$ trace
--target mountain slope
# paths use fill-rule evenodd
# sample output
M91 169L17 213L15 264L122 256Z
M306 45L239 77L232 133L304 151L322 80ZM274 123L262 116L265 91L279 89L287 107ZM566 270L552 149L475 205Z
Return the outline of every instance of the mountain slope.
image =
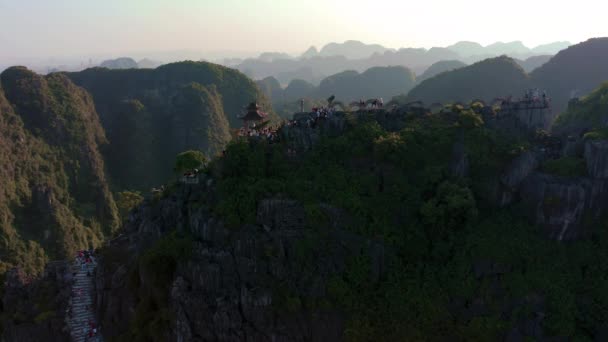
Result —
M541 55L537 56L533 56L528 58L524 60L521 60L517 59L516 62L528 73L541 66L550 60L553 56L551 55Z
M281 101L283 96L283 90L279 82L276 78L272 77L267 77L263 79L256 81L256 83L260 90L265 94L267 98L273 102Z
M488 59L465 67L440 74L424 81L411 90L407 96L407 101L422 101L427 104L438 102L444 103L457 101L466 102L477 98L489 101L497 97L513 95L517 96L530 86L529 78L522 68L511 58L504 56Z
M107 142L91 98L85 91L77 87L64 75L53 74L43 77L21 67L13 67L0 74L0 225L2 240L0 247L1 269L16 264L24 266L30 272L40 271L45 260L69 257L77 249L99 246L104 235L109 234L118 227L118 220L116 206L109 191L104 169L104 163L99 148Z
M559 41L561 42L556 42L544 44L532 48L532 52L536 54L552 54L550 55L556 54L560 51L565 49L572 45L570 42L566 41Z
M395 95L407 93L412 88L415 83L415 75L407 68L397 66L395 67L377 67L371 68L360 74L355 71L346 71L329 77L321 81L318 90L318 98L326 98L333 94L340 100L344 102L350 102L354 100L374 98L384 98L388 99Z
M457 53L462 57L468 57L477 55L481 55L485 53L484 47L480 44L475 42L465 41L461 41L447 47L448 49Z
M460 68L465 67L467 64L457 60L448 60L446 61L440 61L432 65L427 69L417 78L417 82L419 83L427 79L435 76L443 72L449 71Z
M114 185L121 187L131 186L141 190L157 185L170 176L172 171L168 167L177 153L191 149L201 150L208 155L217 154L230 139L229 127L239 127L243 124L239 119L244 107L251 101L258 101L265 110L271 111L271 107L265 96L261 93L254 82L238 71L205 62L183 62L164 65L156 69L126 70L91 69L67 75L91 93L110 142L110 147L105 153L108 157L108 168ZM124 164L125 159L132 161L127 170ZM131 175L127 177L124 173L128 171ZM271 118L276 119L275 115L271 112Z
M533 71L530 75L537 86L546 90L552 98L554 109L561 113L566 109L568 100L573 97L577 97L585 95L589 93L603 82L608 81L608 64L605 62L608 58L608 38L594 38L578 44L570 46L566 49L561 51L545 64Z
M343 43L330 43L322 47L318 54L321 56L343 56L349 59L358 59L367 58L376 53L383 53L390 50L378 44L367 44L354 40L350 40Z
M608 80L588 95L578 100L571 101L567 110L558 116L553 128L554 133L571 135L575 137L579 137L584 133L591 131L595 131L604 139L608 138L606 134L606 127L608 123Z
M137 62L131 58L127 57L123 57L112 60L108 60L104 61L100 64L100 67L102 67L110 69L128 69L135 68L135 69L139 67Z

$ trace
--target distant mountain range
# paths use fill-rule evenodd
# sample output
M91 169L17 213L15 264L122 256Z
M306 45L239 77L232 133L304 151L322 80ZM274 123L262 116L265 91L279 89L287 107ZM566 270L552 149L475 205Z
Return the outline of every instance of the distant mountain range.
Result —
M409 93L402 101L422 101L428 104L435 102L452 102L457 101L466 102L478 98L485 100L491 100L496 97L513 95L515 97L520 96L526 88L536 87L545 90L552 99L552 108L556 114L565 110L569 99L586 95L608 79L608 66L605 62L608 58L608 38L594 38L579 44L573 45L561 51L549 59L549 55L530 58L525 61L517 61L507 56L503 56L482 61L469 66L442 73L421 82L413 89ZM535 65L542 64L528 74L522 64Z
M362 72L372 67L385 66L402 66L408 68L417 74L421 74L433 64L442 61L458 61L468 64L474 63L484 59L505 55L517 59L525 70L529 71L546 61L548 57L538 58L525 62L528 58L540 56L550 56L569 46L569 42L556 42L542 45L532 48L528 48L520 41L506 42L497 42L484 47L480 44L475 42L462 41L447 47L434 47L430 49L418 48L402 48L397 50L384 47L377 44L366 44L359 41L351 40L342 43L330 43L324 46L319 51L314 45L299 56L292 56L284 53L274 52L262 53L258 58L250 58L243 60L227 59L219 63L236 68L255 79L261 79L271 76L275 77L284 86L294 79L301 79L316 85L324 78L344 71L351 70Z
M129 57L120 57L120 58L108 60L103 61L99 66L110 69L126 69L149 68L155 68L160 66L164 63L145 58L137 62L133 59Z
M300 70L304 74L312 74L320 65L329 70L329 64L324 64L331 58L334 63L341 61L345 70L321 79L319 87L302 77L294 79L285 88L280 87L283 80L271 76L257 82L258 86L272 101L276 108L297 108L289 104L304 98L310 103L323 100L333 94L341 101L349 102L359 98L380 97L387 99L402 94L398 99L407 102L420 100L428 104L436 102L465 102L478 98L489 101L497 97L521 96L526 88L535 87L545 89L551 98L555 114L563 111L571 97L585 95L608 79L608 66L604 62L608 57L608 38L596 38L569 47L555 55L542 55L519 59L504 55L485 59L470 65L456 59L437 60L414 78L414 71L402 65L395 67L372 67L360 72L360 68L373 61L391 64L406 60L413 64L426 60L436 60L444 56L453 56L458 54L445 48L425 49L403 49L395 52L389 51L365 60L349 60L344 57L314 57L301 61L309 63ZM457 49L469 48L472 52L473 44L458 44ZM550 45L538 47L537 51L547 51ZM284 68L299 61L291 60L284 63ZM276 63L265 63L268 70ZM497 52L505 47L494 45ZM560 46L557 42L553 48Z

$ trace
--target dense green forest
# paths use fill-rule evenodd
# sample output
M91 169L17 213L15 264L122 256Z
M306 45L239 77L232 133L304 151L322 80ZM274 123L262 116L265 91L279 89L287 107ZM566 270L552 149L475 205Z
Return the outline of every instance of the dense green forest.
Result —
M574 340L586 340L596 336L608 311L608 298L602 293L608 285L606 255L608 240L605 220L594 222L592 238L570 243L559 243L548 240L517 203L499 210L491 197L492 183L508 163L530 146L528 141L516 140L483 127L479 115L464 109L455 121L451 115L410 116L404 129L388 133L372 119L359 118L344 135L323 138L313 150L294 160L285 156L283 144L250 143L239 141L229 144L225 157L215 160L211 170L218 179L219 200L214 211L233 227L255 222L256 207L260 200L274 196L297 199L306 209L307 223L315 233L302 243L303 273L314 272L323 248L332 248L323 237L333 229L320 206L327 204L346 210L350 219L340 228L383 243L390 252L385 273L378 279L370 278L371 256L364 253L350 260L344 273L334 275L326 283L328 305L343 310L349 318L345 333L345 339L355 341L384 340L466 340L489 341L499 340L513 329L526 324L538 325L546 335ZM458 137L463 137L470 163L470 173L465 177L453 176L449 168L452 146ZM316 310L319 299L298 297L298 303L308 310Z
M0 186L1 272L14 265L23 266L28 272L39 273L47 261L70 256L76 249L101 245L104 237L117 230L119 225L116 206L110 192L104 170L104 162L100 149L107 141L89 95L62 75L54 74L45 77L37 75L24 68L15 67L7 70L0 75Z

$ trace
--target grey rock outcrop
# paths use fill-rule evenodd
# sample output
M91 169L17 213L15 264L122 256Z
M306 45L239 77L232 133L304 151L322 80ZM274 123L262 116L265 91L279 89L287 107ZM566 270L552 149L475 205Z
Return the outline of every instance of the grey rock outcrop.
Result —
M570 240L585 236L590 232L585 230L589 224L588 220L599 220L605 212L605 202L608 197L608 182L601 180L593 180L586 178L577 178L571 179L536 173L526 179L522 185L522 199L534 222L542 226L550 238L558 240Z
M525 178L529 176L539 165L539 161L537 156L535 152L530 151L526 151L514 159L509 165L506 170L501 177L501 181L503 184L511 189L517 188Z
M608 179L608 140L589 140L585 142L585 146L584 155L589 175L595 179Z
M464 140L464 134L462 130L458 139L454 144L452 148L452 154L450 164L450 170L452 175L456 177L463 178L468 176L469 172L469 160L468 155L466 151Z

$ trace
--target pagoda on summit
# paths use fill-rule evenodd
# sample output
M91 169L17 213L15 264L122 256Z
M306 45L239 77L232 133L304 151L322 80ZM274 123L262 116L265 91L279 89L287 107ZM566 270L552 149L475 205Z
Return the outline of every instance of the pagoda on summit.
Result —
M246 108L246 113L239 119L243 120L245 129L248 130L250 122L257 123L263 121L267 118L267 113L260 110L260 106L255 102L251 102Z

